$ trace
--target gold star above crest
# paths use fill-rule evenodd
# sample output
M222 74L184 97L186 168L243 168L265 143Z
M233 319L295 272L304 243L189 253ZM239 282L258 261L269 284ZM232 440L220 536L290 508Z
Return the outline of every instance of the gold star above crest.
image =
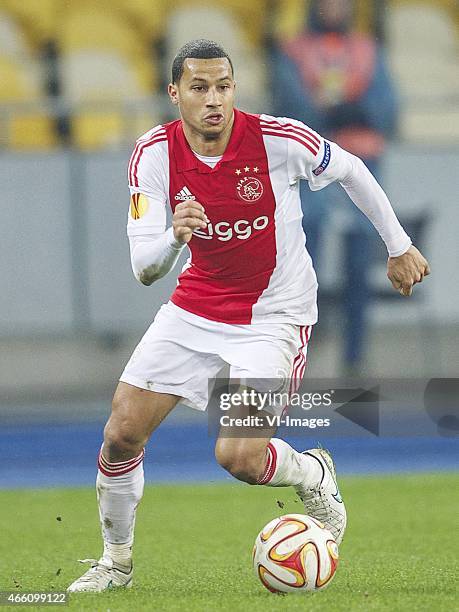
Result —
M235 171L236 175L240 175L241 174L241 170L240 169L236 169Z
M256 174L257 173L259 172L259 168L258 167L254 167L253 170Z
M250 167L246 166L245 168L244 166L244 171L247 172L251 171L250 170Z

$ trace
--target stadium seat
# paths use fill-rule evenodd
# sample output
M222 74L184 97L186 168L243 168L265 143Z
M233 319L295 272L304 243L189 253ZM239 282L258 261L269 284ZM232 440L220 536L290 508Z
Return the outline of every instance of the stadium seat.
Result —
M403 137L412 141L432 141L432 137L438 140L456 140L459 136L459 112L455 103L459 96L459 74L457 70L457 40L455 26L450 14L443 9L427 4L414 3L393 5L388 14L388 51L393 72L398 81L404 101L403 110L404 115L400 124Z
M61 0L0 0L0 10L5 10L20 23L30 43L38 48L47 41L53 38L56 28L56 21Z
M263 44L268 29L269 21L271 17L270 13L271 3L269 0L252 0L250 3L245 0L224 0L219 3L219 7L223 8L234 16L239 26L243 30L247 40L253 47L258 48Z
M41 65L32 52L33 46L24 34L21 21L12 12L8 14L0 13L0 119L2 127L1 142L2 147L18 150L45 150L56 146L57 142L54 122L52 116L44 107L45 98L43 92L43 73Z
M55 127L55 120L50 114L43 112L23 112L17 111L10 119L8 127L8 141L10 149L25 151L37 150L40 151L49 150L55 148L59 143Z
M30 54L30 48L24 35L16 20L8 14L0 11L0 55L4 57L20 58Z
M29 29L30 23L30 15L25 15L20 4L13 2L1 2L0 7L9 13L0 13L0 81L2 85L0 89L0 110L2 118L2 145L17 150L45 150L55 147L58 143L54 117L52 111L48 109L45 93L46 87L46 72L37 54L40 43L39 20L34 25L35 29L33 35ZM32 0L30 4L32 13L38 6ZM42 7L45 11L48 5L45 0ZM44 28L41 33L44 37Z
M2 85L0 88L0 103L30 102L39 99L40 95L39 79L34 64L26 64L22 61L10 58L4 56L0 56L0 81Z
M80 149L88 151L103 148L107 149L119 147L123 142L123 113L115 111L101 111L86 111L76 112L72 118L72 138L74 145Z
M191 39L200 38L207 38L218 41L227 50L231 57L234 65L238 84L238 103L247 110L253 112L266 110L266 68L262 51L252 46L234 16L225 9L198 7L178 9L169 16L166 32L166 42L165 65L167 72L166 78L170 79L170 68L173 59L179 47Z
M137 96L139 90L146 95L156 90L157 84L157 66L150 48L146 46L145 42L125 21L122 14L118 12L104 12L99 5L84 9L85 4L78 3L78 9L63 11L57 41L61 54L65 58L75 55L88 53L95 57L98 53L102 59L104 53L113 58L118 57L118 63L125 65L127 71L131 71L133 76L127 79L126 85L119 81L118 86L121 90L125 89L124 96ZM97 71L99 76L103 76L102 64L98 64ZM110 71L115 59L110 62ZM127 87L131 88L130 92Z
M127 143L131 144L142 134L161 121L155 112L147 112L122 106L112 105L109 110L100 110L82 109L74 113L71 124L73 144L79 149L87 151L118 149Z
M119 15L114 12L105 12L98 6L89 10L84 10L78 3L78 8L64 11L61 17L57 39L61 52L65 54L84 49L94 49L116 51L127 57L142 56L145 52L142 42L134 31L130 29Z
M130 64L120 54L98 51L83 51L69 54L62 59L62 77L63 89L73 109L71 121L72 140L75 146L84 150L93 150L99 148L112 148L116 145L120 146L125 140L131 140L139 135L138 114L135 108L128 110L126 104L143 98L151 91L148 86L146 73L142 73L143 65ZM155 123L156 119L150 116L150 123L143 131Z
M153 2L150 0L115 0L117 4L124 13L127 19L129 19L133 27L137 29L137 32L142 34L149 43L160 40L164 33L164 29L167 17L169 4L168 0L156 0Z
M178 10L180 11L187 9L191 13L195 12L201 16L206 11L212 12L212 10L217 9L231 15L232 19L244 33L244 36L247 42L254 47L258 47L263 43L263 39L266 32L267 24L270 18L269 12L271 3L267 0L252 0L250 3L245 0L223 0L210 6L206 0L175 0L173 4L173 8L168 10L170 14ZM221 41L219 37L220 27L213 36L208 36L212 40ZM206 27L206 21L202 21L201 26ZM194 37L190 32L190 39Z
M147 71L143 70L143 64L132 62L127 58L115 51L86 49L62 55L60 70L64 97L71 103L90 102L99 102L137 98L149 94L152 90Z
M125 104L147 98L155 92L157 84L156 65L152 58L152 54L145 41L125 20L120 1L112 3L116 10L103 10L105 2L95 4L84 1L64 11L61 16L60 29L57 41L61 56L59 72L63 95L72 108L71 133L74 145L84 150L120 146L127 138L130 142L139 133L131 134L129 126L135 125L137 120L126 111Z

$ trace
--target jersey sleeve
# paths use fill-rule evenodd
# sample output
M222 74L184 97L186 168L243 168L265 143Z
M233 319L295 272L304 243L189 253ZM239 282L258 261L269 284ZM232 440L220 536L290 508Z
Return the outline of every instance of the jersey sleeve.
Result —
M320 190L335 181L340 181L349 173L350 169L347 158L340 155L341 149L334 143L325 139L305 124L297 120L283 118L278 121L289 122L284 129L288 129L288 159L287 163L290 183L294 183L301 179L307 180L312 191Z
M341 148L335 143L327 141L300 121L289 119L281 119L289 124L282 129L288 141L287 163L290 183L294 185L300 178L308 181L310 189L314 191L319 190L336 181L340 183L356 206L367 216L381 236L391 257L396 257L406 252L411 244L411 240L399 222L384 191L362 161L357 157Z
M128 214L127 231L128 236L155 234L164 232L166 227L166 204L168 200L168 172L167 161L158 142L148 146L149 141L140 139L137 143L129 162L128 171L128 178L130 194L130 202Z

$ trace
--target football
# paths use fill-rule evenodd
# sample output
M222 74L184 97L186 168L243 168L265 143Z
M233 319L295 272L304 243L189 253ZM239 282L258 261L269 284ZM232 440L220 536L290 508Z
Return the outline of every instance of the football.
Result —
M253 550L253 566L256 574L264 586L273 593L301 593L320 590L329 585L335 573L338 563L338 547L332 535L321 522L309 516L300 514L289 514L274 519L267 524L257 536Z

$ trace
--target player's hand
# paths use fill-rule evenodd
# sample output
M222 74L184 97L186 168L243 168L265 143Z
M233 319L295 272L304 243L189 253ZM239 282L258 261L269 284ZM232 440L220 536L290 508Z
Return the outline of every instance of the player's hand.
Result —
M191 240L194 230L198 228L204 229L209 221L206 215L204 208L199 202L192 200L188 200L178 204L175 209L172 221L173 230L175 239L182 244L186 244Z
M422 282L423 278L430 274L430 268L427 261L416 247L412 246L403 255L396 257L389 257L387 267L387 275L393 286L402 296L411 296L414 284Z

